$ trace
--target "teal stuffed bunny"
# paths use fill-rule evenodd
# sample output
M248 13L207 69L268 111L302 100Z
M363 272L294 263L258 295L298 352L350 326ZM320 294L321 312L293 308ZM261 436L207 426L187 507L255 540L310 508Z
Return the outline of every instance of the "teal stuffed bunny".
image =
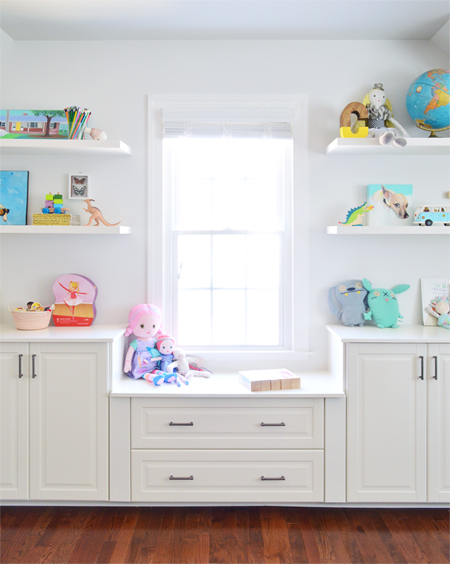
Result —
M403 293L411 287L406 284L396 286L391 290L380 288L373 288L371 284L367 279L363 279L364 288L369 292L367 297L368 311L363 317L367 320L373 319L378 327L383 328L398 328L398 321L404 318L399 312L399 308L396 294Z

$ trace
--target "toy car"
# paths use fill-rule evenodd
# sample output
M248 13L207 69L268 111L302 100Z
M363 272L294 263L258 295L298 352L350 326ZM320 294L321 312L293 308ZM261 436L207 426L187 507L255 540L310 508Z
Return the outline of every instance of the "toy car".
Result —
M414 218L413 225L423 225L430 226L434 224L443 224L450 227L450 206L432 205L427 205L425 206L421 206L417 208L414 214Z

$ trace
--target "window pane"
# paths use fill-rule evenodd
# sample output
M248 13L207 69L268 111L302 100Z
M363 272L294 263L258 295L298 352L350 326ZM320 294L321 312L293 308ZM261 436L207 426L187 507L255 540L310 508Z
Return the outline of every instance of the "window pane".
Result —
M214 229L248 229L246 217L246 184L244 179L229 178L213 179L212 190L213 190L212 197L213 206L212 210Z
M175 225L178 230L195 230L204 229L208 230L212 228L211 197L211 179L197 178L185 178L180 180L177 200Z
M182 235L178 237L178 252L179 274L178 284L180 288L211 288L211 237L208 235Z
M246 235L218 235L213 237L213 287L218 288L241 288L245 287L246 270Z
M279 293L276 291L261 291L249 290L247 293L247 331L248 336L247 341L247 345L272 345L274 346L279 344Z
M213 345L245 345L245 319L246 315L245 308L245 291L241 290L217 290L213 292Z
M184 345L198 345L199 343L209 345L211 342L211 292L208 290L181 290L178 296L178 341Z
M250 288L278 289L280 284L280 256L281 248L279 234L269 234L267 235L249 235L247 239L247 286Z

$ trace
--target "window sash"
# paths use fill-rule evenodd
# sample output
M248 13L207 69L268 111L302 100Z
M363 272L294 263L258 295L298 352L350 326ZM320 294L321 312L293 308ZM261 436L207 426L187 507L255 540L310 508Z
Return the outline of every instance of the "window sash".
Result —
M278 252L279 260L279 284L276 290L278 295L278 333L277 342L265 343L266 348L278 349L292 346L291 325L287 320L291 317L291 312L287 311L286 302L286 296L292 296L292 291L286 282L292 280L291 249L292 245L290 232L292 227L290 216L286 211L291 209L292 177L292 146L282 146L278 155L284 161L280 161L276 176L276 192L281 214L279 226L275 229L269 225L267 229L177 229L178 220L176 206L172 206L172 201L180 201L178 192L179 180L177 175L179 168L177 160L183 149L182 145L174 148L171 142L168 152L164 154L166 166L165 175L165 191L168 205L166 238L170 239L171 247L165 254L174 258L171 267L167 272L167 280L178 280L179 273L178 240L180 236L197 234L211 236L218 235L250 235L263 234L273 236L278 233L280 243ZM171 302L171 319L172 333L177 341L179 337L177 329L179 298L179 292L184 291L175 283L169 283L167 290L172 295ZM211 341L202 345L203 348L217 348L223 346ZM250 350L258 345L254 344L250 345L241 343L233 345ZM245 305L245 317L246 323L252 322L247 316L249 303L246 298ZM212 300L216 288L212 285L210 289ZM188 348L186 342L179 342L183 347ZM250 288L246 288L245 297L249 295ZM246 330L245 341L249 334ZM211 319L208 323L213 326ZM214 335L210 338L214 341ZM212 305L211 316L213 316Z

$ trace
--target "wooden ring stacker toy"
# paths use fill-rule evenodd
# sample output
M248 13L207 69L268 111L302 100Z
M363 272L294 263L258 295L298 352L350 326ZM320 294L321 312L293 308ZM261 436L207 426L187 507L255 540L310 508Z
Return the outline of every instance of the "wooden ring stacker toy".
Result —
M344 138L363 138L367 137L369 128L365 126L360 127L355 133L351 130L351 116L354 112L359 120L368 120L368 110L361 102L352 102L345 107L340 116L340 136Z

